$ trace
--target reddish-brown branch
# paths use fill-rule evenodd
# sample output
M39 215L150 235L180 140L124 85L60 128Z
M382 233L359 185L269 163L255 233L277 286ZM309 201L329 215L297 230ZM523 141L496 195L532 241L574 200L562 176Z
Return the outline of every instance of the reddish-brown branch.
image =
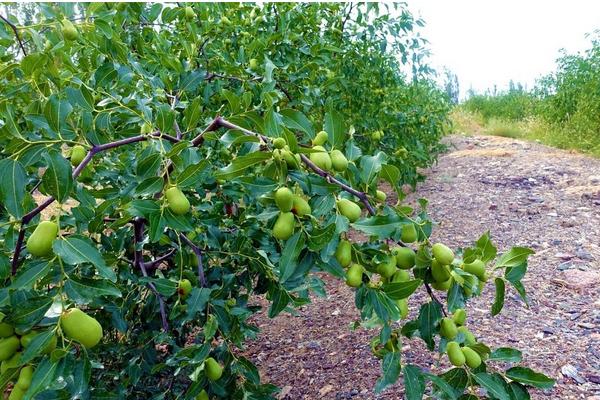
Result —
M443 302L442 304L437 298L433 292L431 288L427 282L425 282L424 285L431 299L439 304L442 311L445 317L447 317L448 316L443 306Z
M191 247L197 258L198 266L198 274L200 282L202 287L207 287L207 282L205 276L202 257L202 250L196 245L188 238L184 234L180 233L179 236L185 243Z
M17 27L6 18L4 16L0 15L0 19L1 19L6 23L7 23L14 33L20 48L22 51L24 56L27 56L27 53L18 31Z

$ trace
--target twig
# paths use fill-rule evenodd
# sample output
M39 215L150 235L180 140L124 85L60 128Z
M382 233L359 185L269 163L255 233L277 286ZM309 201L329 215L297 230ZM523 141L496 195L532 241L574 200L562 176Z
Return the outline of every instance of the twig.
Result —
M427 282L425 282L424 285L431 299L439 304L445 317L447 317L448 316L443 306L443 302L442 304L437 298L433 292L431 288Z
M202 250L196 245L188 238L184 234L180 233L179 235L182 240L186 242L186 244L190 246L195 254L197 258L198 264L198 274L200 282L202 287L207 287L207 282L205 276L203 265L202 256Z
M146 267L149 269L156 269L160 263L170 257L176 252L176 248L174 248L170 250L170 251L163 255L150 262L146 263Z
M26 55L27 57L27 53L23 43L18 32L18 31L17 27L6 18L4 16L0 15L0 19L1 19L8 24L13 31L20 47L25 57Z

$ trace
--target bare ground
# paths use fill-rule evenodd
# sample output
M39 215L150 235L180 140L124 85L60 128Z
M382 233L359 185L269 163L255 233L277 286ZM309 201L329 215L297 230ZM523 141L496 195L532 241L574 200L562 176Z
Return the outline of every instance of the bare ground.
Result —
M430 215L440 223L433 236L453 246L468 246L489 228L500 251L506 251L513 245L531 246L537 253L530 259L529 270L524 280L531 301L527 309L512 290L508 292L504 312L492 319L488 316L493 297L493 285L488 285L483 296L469 303L469 326L483 342L493 347L510 346L524 350L524 363L555 378L558 383L553 391L533 391L532 399L600 399L600 376L600 160L518 140L487 136L452 136L447 139L451 150L439 158L438 164L426 172L428 178L411 198L424 197L430 199ZM263 379L282 387L280 399L403 399L402 383L397 384L378 396L371 391L379 374L379 362L370 353L368 342L377 331L351 330L349 325L358 318L352 291L340 281L324 276L328 291L327 298L314 298L313 303L300 309L296 315L285 314L271 320L261 313L254 320L262 330L259 338L248 345L245 353L259 365ZM412 362L435 371L442 371L447 366L425 350L421 340L404 340L403 362ZM410 306L413 317L417 308L416 301Z

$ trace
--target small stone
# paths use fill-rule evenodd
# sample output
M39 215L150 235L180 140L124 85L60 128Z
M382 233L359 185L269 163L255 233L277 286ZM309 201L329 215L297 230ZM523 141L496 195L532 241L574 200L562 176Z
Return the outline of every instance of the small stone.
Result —
M575 252L575 255L579 258L583 260L593 260L594 258L588 251L582 248L578 248Z
M558 214L555 212L551 212L546 214L548 215L546 216L553 217L558 217Z
M560 252L555 254L555 257L566 261L571 259L575 257L574 255L569 253Z
M579 384L584 383L585 379L580 376L578 370L575 366L569 364L565 364L561 369L561 372L563 376L568 377L574 380Z
M587 377L588 381L593 383L600 384L600 375L588 375ZM600 397L599 398L600 400Z

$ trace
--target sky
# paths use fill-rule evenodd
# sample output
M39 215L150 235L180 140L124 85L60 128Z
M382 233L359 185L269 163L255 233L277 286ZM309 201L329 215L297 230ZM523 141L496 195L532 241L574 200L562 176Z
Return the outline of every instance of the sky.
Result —
M430 41L430 64L438 70L445 66L458 75L462 98L470 87L479 92L497 85L499 89L506 88L510 80L524 84L529 88L533 87L536 79L555 70L555 61L560 55L559 49L566 49L570 54L590 48L590 39L585 36L600 28L600 1L592 0L407 0L409 8L414 14L423 18L427 24L421 31L421 35Z

